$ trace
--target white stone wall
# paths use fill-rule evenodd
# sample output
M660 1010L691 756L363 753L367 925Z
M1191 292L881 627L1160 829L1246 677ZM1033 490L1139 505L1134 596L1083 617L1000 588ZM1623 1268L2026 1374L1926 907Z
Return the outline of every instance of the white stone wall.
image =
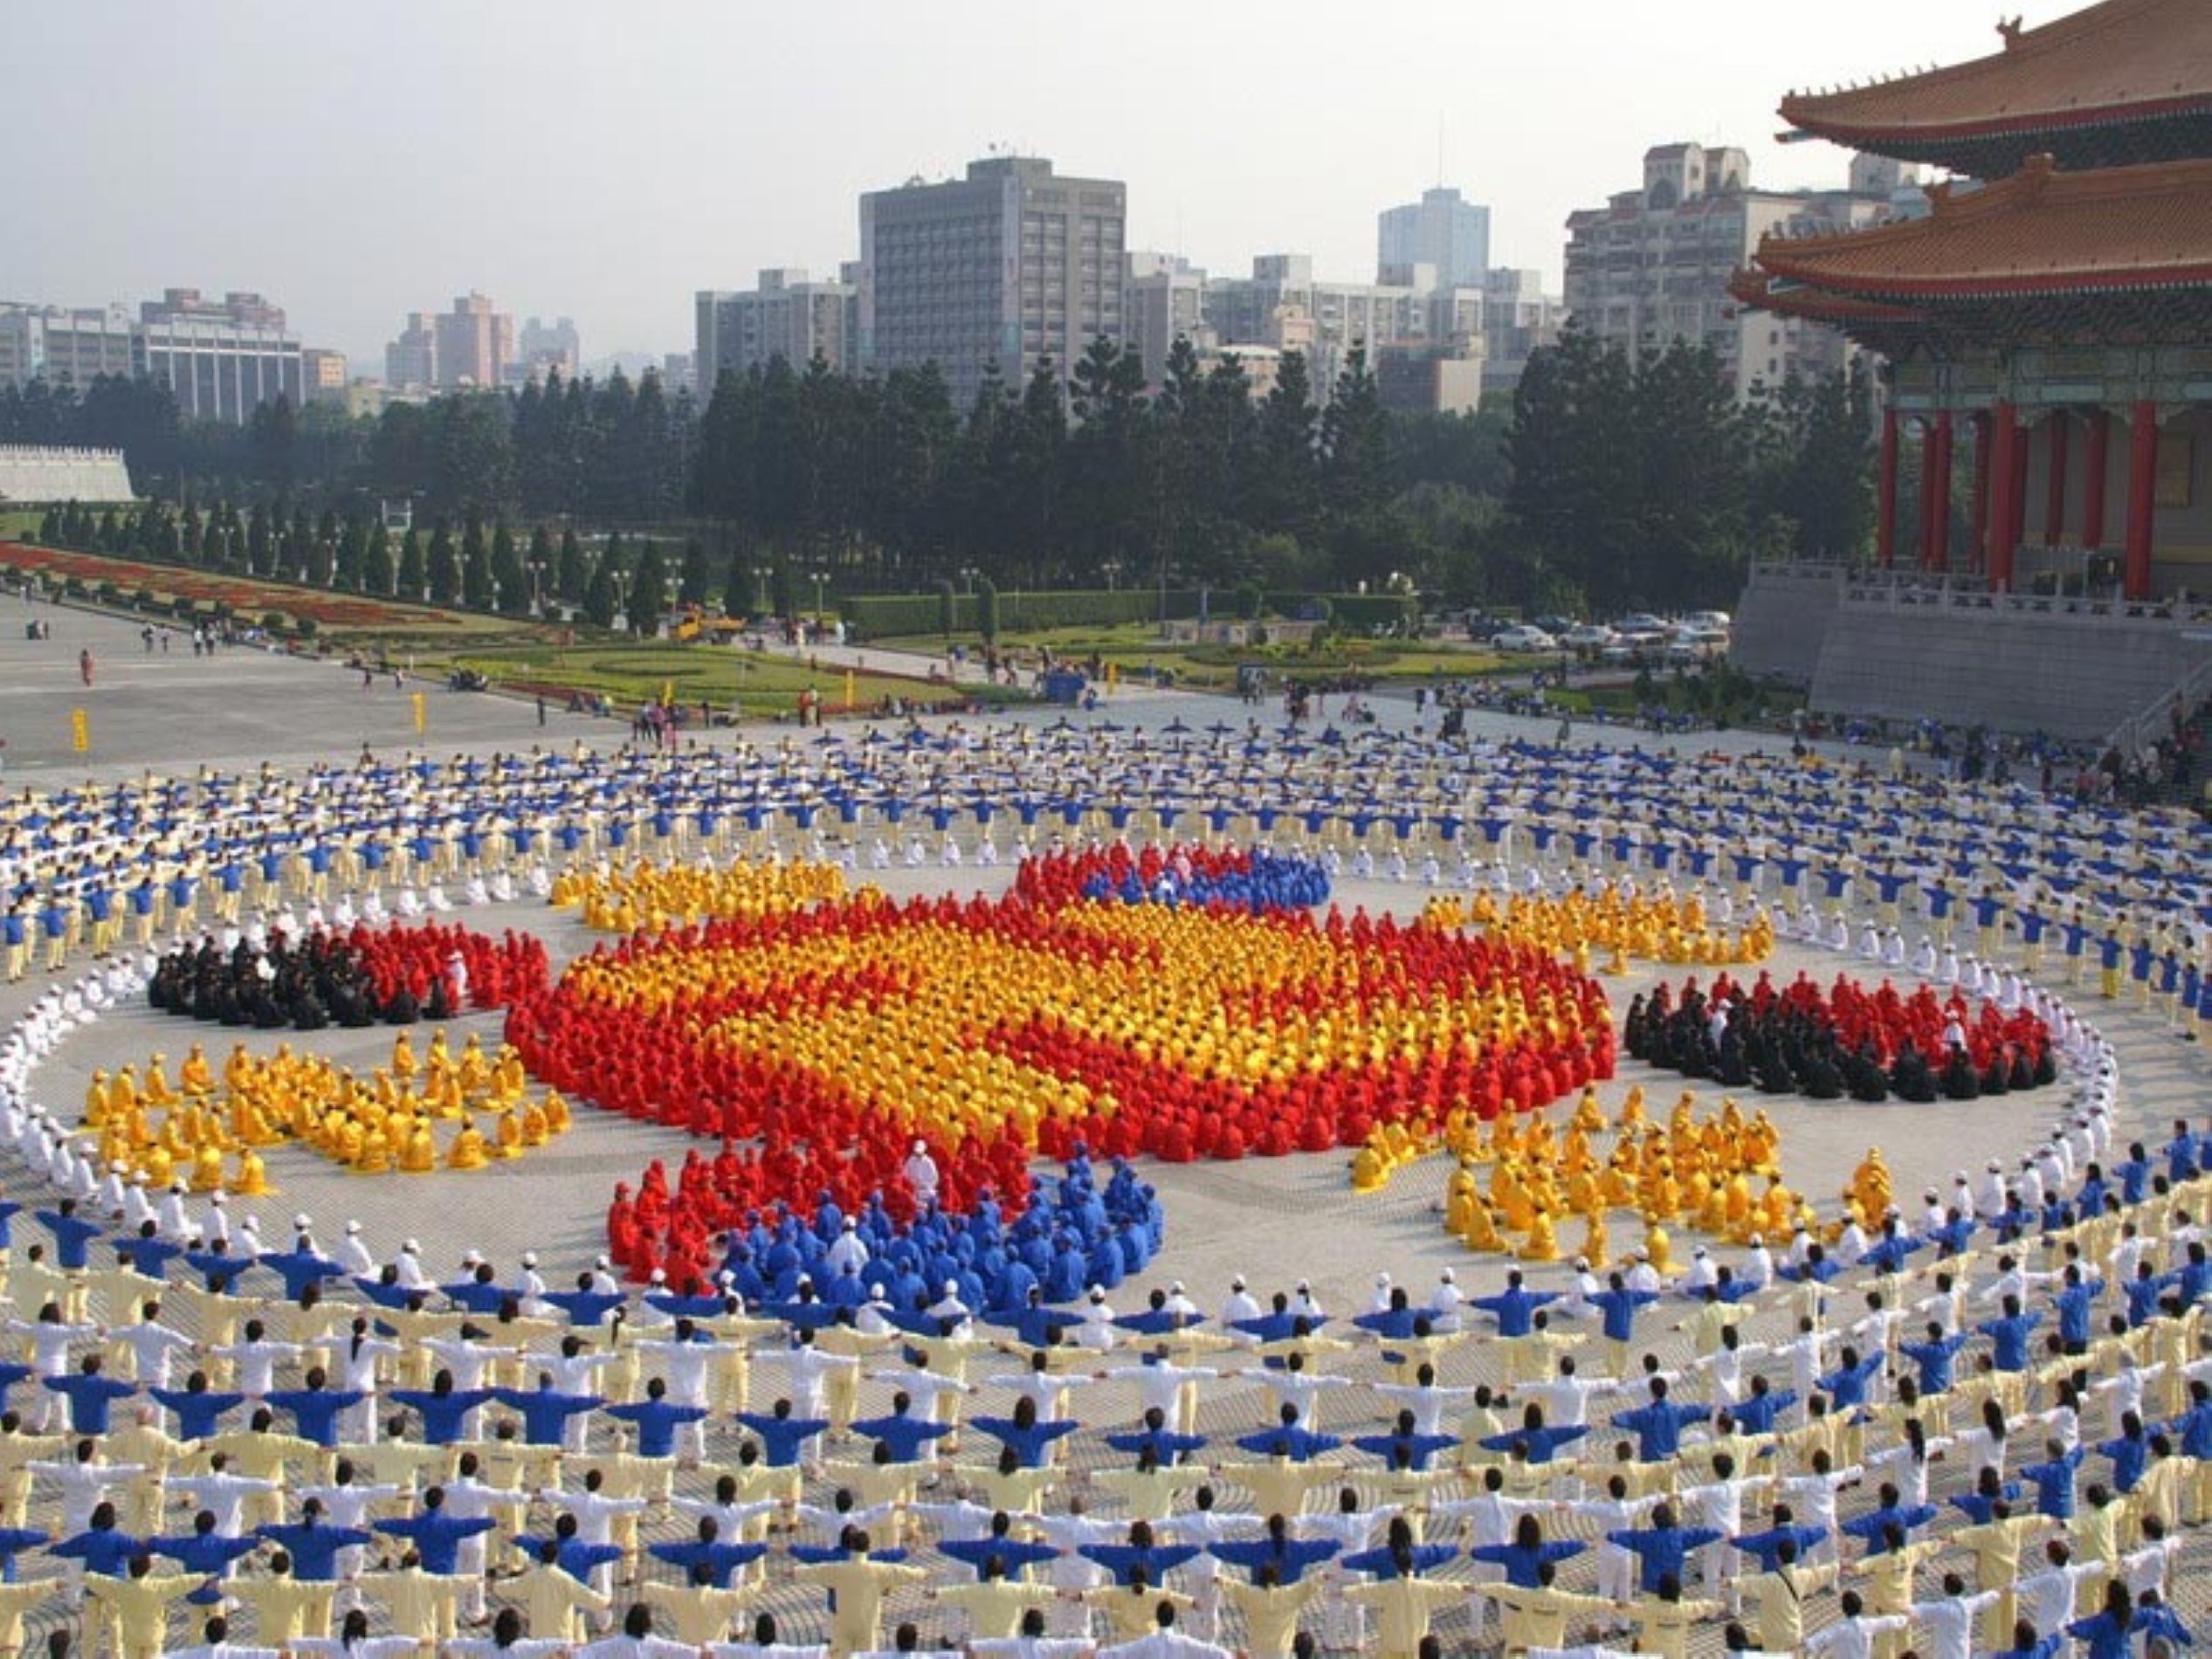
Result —
M0 445L0 501L20 504L126 502L135 497L121 451L75 448Z

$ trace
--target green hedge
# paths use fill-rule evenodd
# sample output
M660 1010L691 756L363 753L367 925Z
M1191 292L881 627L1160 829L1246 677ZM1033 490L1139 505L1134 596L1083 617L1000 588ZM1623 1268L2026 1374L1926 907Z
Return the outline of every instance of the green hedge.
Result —
M1158 589L1140 589L1044 592L999 589L996 595L999 627L1003 631L1028 631L1080 626L1103 626L1159 619L1162 599ZM941 595L932 593L918 595L878 595L839 598L836 607L844 619L870 638L924 635L941 632ZM980 630L983 599L982 595L955 594L953 605L955 632L973 632ZM1200 597L1196 590L1168 589L1165 599L1169 617L1193 617L1198 614Z
M1365 634L1375 628L1418 623L1418 600L1415 596L1394 594L1369 595L1271 592L1267 595L1267 606L1273 614L1295 620L1311 609L1325 604L1327 616L1333 625L1346 631Z
M1158 589L1134 588L1114 590L1025 591L1001 589L996 595L1000 630L1015 632L1158 621L1162 613L1162 595ZM930 635L941 632L941 595L927 594L847 596L835 602L838 615L868 638ZM1265 595L1266 609L1274 615L1294 618L1317 600L1326 600L1332 617L1340 627L1361 632L1418 619L1418 600L1395 595L1322 595L1279 591ZM1197 589L1169 589L1165 595L1165 613L1170 619L1187 620L1199 616L1202 595ZM1216 622L1234 619L1244 608L1244 596L1235 589L1216 588L1206 596L1206 613ZM981 627L981 595L960 594L954 596L954 631L976 632Z

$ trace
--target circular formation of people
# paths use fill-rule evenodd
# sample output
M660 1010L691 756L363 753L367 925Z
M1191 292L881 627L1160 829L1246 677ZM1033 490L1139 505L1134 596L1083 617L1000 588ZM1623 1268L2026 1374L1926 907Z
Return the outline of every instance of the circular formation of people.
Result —
M1105 722L832 733L812 740L358 762L27 792L0 806L6 974L28 1007L0 1041L0 1248L11 1352L0 1375L0 1653L1140 1656L1310 1653L2171 1654L2191 1643L2189 1573L2212 1503L2211 1126L2147 1121L2099 1022L2194 1037L2208 1004L2206 844L2194 820L1754 756L1734 760L1361 730L1122 729ZM309 1152L368 1177L437 1179L527 1155L593 1111L679 1129L699 1146L617 1191L596 1263L371 1251L357 1221L262 1229L231 1202L270 1194L269 1148ZM1292 1259L1191 1286L1147 1274L1178 1223L1149 1164L1327 1153L1363 1196L1424 1181L1466 1267L1326 1310ZM1840 1193L1815 1196L1785 1181L1792 1113L2017 1093L2016 1143L1984 1148L1916 1202L1872 1146ZM102 1019L143 1005L245 1031L225 1061L113 1050ZM451 919L478 906L537 905L609 935L557 970L527 928L497 941ZM313 1051L313 1034L420 1016L367 1077ZM1631 958L1716 972L1616 1010L1605 983ZM1691 1083L1664 1115L1613 1077L1630 1052ZM1777 941L1831 954L1833 981L1772 982L1760 966ZM92 1045L103 1062L90 1091L56 1098L57 1060ZM443 1030L468 1008L504 1008L500 1043ZM886 898L889 871L932 871L937 897ZM1005 866L1005 891L962 894L961 870ZM1334 897L1346 879L1383 885L1375 913ZM1608 1221L1643 1229L1612 1260Z

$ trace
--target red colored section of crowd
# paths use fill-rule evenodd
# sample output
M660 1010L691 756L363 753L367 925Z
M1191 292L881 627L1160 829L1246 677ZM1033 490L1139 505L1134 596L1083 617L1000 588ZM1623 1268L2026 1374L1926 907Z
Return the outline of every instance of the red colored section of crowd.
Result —
M361 925L331 935L354 952L373 982L379 1002L388 1003L403 990L420 1003L428 1003L433 987L442 980L451 986L456 956L465 975L467 1008L479 1010L499 1008L524 999L543 995L549 981L548 958L542 941L509 928L499 940L457 925L394 923L381 930Z
M1084 903L1077 895L1117 854L1025 866L1008 898L917 899L899 907L867 897L784 915L727 920L595 950L547 995L517 1001L506 1031L536 1077L605 1107L723 1143L718 1155L691 1154L672 1183L658 1164L610 1213L610 1247L628 1270L679 1278L706 1264L712 1235L752 1210L785 1202L810 1208L823 1190L850 1210L879 1194L895 1218L911 1217L916 1202L901 1169L916 1138L927 1143L940 1172L941 1208L965 1214L987 1186L1009 1221L1026 1206L1030 1157L1154 1155L1170 1161L1281 1154L1360 1144L1379 1122L1434 1128L1453 1112L1528 1111L1612 1074L1616 1041L1602 988L1533 947L1345 914ZM920 1008L927 1014L908 1054L888 1042ZM867 1032L860 1050L834 1030L842 1019Z
M1754 1015L1764 1015L1778 1007L1808 1015L1817 1026L1833 1032L1841 1044L1854 1050L1871 1043L1880 1064L1892 1064L1908 1041L1920 1054L1939 1060L1947 1052L1947 1032L1963 1036L1965 1049L1977 1070L1985 1070L2000 1057L2022 1052L2031 1066L2042 1064L2051 1038L2047 1022L2024 1008L2007 1013L1993 1002L1974 1002L1956 990L1940 997L1936 988L1922 983L1906 994L1885 979L1871 988L1840 973L1824 992L1818 983L1802 972L1787 985L1777 987L1765 972L1749 986L1720 974L1707 993L1708 1002L1745 1002Z

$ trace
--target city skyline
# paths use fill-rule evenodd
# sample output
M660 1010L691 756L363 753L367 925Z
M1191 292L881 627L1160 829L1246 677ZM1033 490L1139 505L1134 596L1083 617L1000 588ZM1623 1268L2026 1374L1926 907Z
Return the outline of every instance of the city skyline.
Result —
M1441 182L1491 208L1493 262L1560 276L1568 213L1602 197L1650 145L1678 139L1744 147L1764 189L1838 184L1848 156L1825 145L1776 146L1774 106L1783 90L1995 51L1995 14L1970 3L1932 8L1883 0L1816 16L1746 12L1734 33L1701 31L1690 55L1664 15L1610 1L1581 8L1599 33L1560 30L1554 16L1423 5L1393 18L1394 38L1424 43L1339 86L1216 72L1209 65L1251 60L1247 11L1209 3L1182 10L1158 61L1128 69L1126 96L1069 97L1066 73L1115 79L1076 21L989 0L867 15L857 45L810 75L787 72L805 54L794 22L706 14L622 16L573 5L459 10L403 3L371 13L229 3L187 16L138 0L96 0L68 15L72 38L90 29L116 45L96 127L65 78L42 78L19 93L17 129L43 134L13 193L15 233L0 244L0 298L78 306L131 303L175 284L269 293L304 338L372 369L404 313L479 289L513 313L575 316L596 357L686 347L696 291L742 286L758 269L798 265L829 273L858 255L858 199L909 179L953 177L996 144L1128 184L1128 247L1173 251L1210 270L1243 271L1256 254L1304 252L1331 279L1373 280L1376 214ZM407 59L405 98L395 101L390 45L435 17L440 52ZM60 53L59 13L22 19L32 55ZM589 82L541 73L545 41L592 67ZM1159 79L1187 73L1187 115L1161 120ZM2014 5L2031 27L2078 8L2075 0ZM278 61L314 65L313 75L270 75Z

